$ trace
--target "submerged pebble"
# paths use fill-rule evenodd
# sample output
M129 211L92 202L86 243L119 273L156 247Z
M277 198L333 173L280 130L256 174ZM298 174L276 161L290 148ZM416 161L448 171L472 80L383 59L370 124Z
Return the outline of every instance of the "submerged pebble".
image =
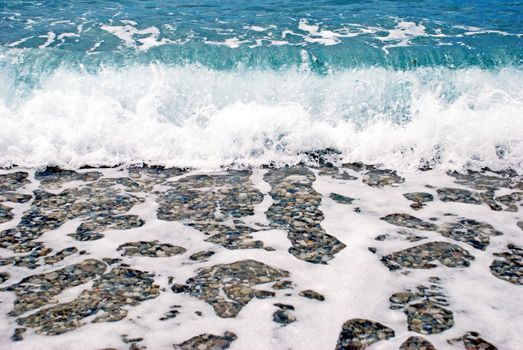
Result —
M220 264L205 268L199 269L197 275L187 280L185 285L176 284L172 288L176 293L183 292L205 301L212 306L219 317L225 318L236 317L243 307L252 300L256 296L257 292L253 287L258 284L263 284L281 279L289 276L289 272L284 270L278 269L257 261L248 259L228 264ZM270 294L265 294L264 297L270 296Z
M232 332L226 331L222 336L218 336L210 334L202 334L185 341L181 344L175 345L174 349L185 350L217 350L228 349L233 341L237 340L237 335Z
M190 260L199 261L205 260L209 258L215 254L215 252L213 251L201 251L191 255L189 258Z
M514 284L523 285L523 248L514 244L507 244L508 252L498 253L493 254L504 259L495 259L490 266L490 270L493 275L501 279Z
M373 187L396 186L405 182L404 178L398 175L396 171L388 169L379 169L372 166L366 166L367 172L363 178L363 183Z
M288 231L287 236L293 245L288 252L297 258L308 262L325 264L334 257L336 253L345 248L344 244L335 237L327 234L320 224L325 217L319 208L321 201L321 195L311 186L315 180L315 176L309 169L301 167L271 169L264 176L264 180L271 185L270 194L274 202L265 214L271 223L271 227Z
M418 285L415 290L411 290L395 293L390 297L391 305L391 309L402 309L407 316L408 330L422 334L431 334L440 333L450 328L454 325L454 321L453 312L445 308L449 303L440 286L440 279L432 276L429 280L434 284L428 286L422 285Z
M456 245L445 242L430 242L402 250L382 257L381 261L391 270L396 270L401 268L426 269L438 267L432 261L437 261L448 267L468 267L474 258L469 252Z
M339 194L333 193L331 193L329 197L336 202L340 204L352 204L352 203L355 199L353 198L344 196Z
M434 199L433 195L429 193L423 192L412 192L410 193L404 193L403 196L408 200L414 202L409 206L415 210L419 210L423 208L427 202L432 202Z
M466 243L477 249L485 250L490 243L490 237L503 235L503 233L497 230L491 225L487 223L481 222L471 219L461 219L456 222L443 225L438 231L444 236L459 241Z
M458 188L441 188L437 190L438 196L441 201L448 202L457 202L471 204L482 204L481 196L477 193L467 190Z
M296 317L286 310L285 309L281 309L276 311L273 313L273 321L277 323L284 324L289 324L296 321Z
M119 246L117 251L123 251L121 256L136 256L159 257L169 257L175 255L182 254L186 252L185 248L177 246L167 243L161 243L157 241L140 241L138 242L129 242Z
M395 214L390 214L380 219L392 224L398 226L421 230L433 231L437 230L437 225L424 221L418 218L408 214L402 213L393 213Z
M82 319L95 315L91 322L112 322L120 320L127 316L127 306L135 306L148 299L156 298L159 294L159 286L154 284L153 274L123 267L115 267L110 272L103 274L93 281L93 288L83 291L72 301L41 309L31 315L17 319L18 324L33 328L35 332L50 335L54 335L68 332L83 325Z
M459 343L463 344L466 350L498 350L495 346L485 340L481 338L479 333L472 331L467 332L461 337L448 340L449 344Z
M362 350L377 342L389 339L395 336L394 330L380 323L375 321L357 318L349 320L344 323L336 345L336 350Z
M325 297L321 294L312 290L304 290L299 293L300 296L310 299L314 299L320 301L324 301L325 299Z
M400 349L401 350L436 350L436 348L427 340L422 337L416 336L411 336L401 344Z

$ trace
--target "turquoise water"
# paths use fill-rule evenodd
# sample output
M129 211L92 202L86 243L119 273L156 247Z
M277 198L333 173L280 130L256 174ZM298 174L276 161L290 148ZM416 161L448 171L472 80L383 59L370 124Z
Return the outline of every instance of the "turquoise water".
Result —
M523 62L523 3L514 1L380 1L269 1L259 6L247 1L5 1L0 13L0 44L5 48L38 49L23 53L7 53L24 59L26 65L39 64L50 70L63 63L85 63L90 70L103 64L128 64L132 62L159 62L170 65L197 63L216 69L231 69L239 67L259 67L275 69L302 65L307 60L314 72L323 73L337 69L381 66L393 69L408 69L439 66L458 68L473 66L491 68L509 64L518 65ZM309 59L302 59L305 51Z
M0 123L0 165L42 166L49 163L72 167L87 164L109 164L125 162L143 162L213 168L231 163L257 165L273 162L290 163L300 161L302 152L330 147L339 150L346 159L381 163L411 170L428 161L443 168L489 167L523 169L523 70L523 2L510 1L270 1L259 4L241 1L0 1Z

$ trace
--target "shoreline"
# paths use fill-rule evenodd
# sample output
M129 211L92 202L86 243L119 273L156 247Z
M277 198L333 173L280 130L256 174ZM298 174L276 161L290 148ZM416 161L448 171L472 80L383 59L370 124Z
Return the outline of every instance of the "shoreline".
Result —
M436 169L409 175L360 163L346 164L340 167L319 158L317 167L302 166L210 172L154 167L87 169L74 171L52 168L42 171L16 169L0 171L1 221L0 225L1 289L0 320L1 347L7 349L37 348L119 349L162 348L177 345L184 350L212 345L225 349L303 348L338 348L361 342L384 349L430 342L436 348L461 348L468 342L485 342L500 349L511 349L521 343L519 326L514 322L523 306L518 298L523 280L521 267L523 184L520 176L509 172L445 173Z

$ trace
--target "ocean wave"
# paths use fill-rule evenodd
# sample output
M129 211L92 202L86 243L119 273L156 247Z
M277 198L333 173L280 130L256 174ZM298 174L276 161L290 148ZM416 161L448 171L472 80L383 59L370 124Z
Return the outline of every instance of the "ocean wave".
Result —
M108 67L94 73L63 68L45 76L29 91L21 92L16 89L16 79L8 74L1 75L0 111L0 166L40 167L51 164L72 168L84 165L108 165L143 162L153 164L211 169L232 164L255 166L271 163L290 164L304 160L304 152L332 148L340 152L343 160L377 163L407 171L414 170L427 162L442 169L467 169L480 167L523 169L523 71L518 68L504 68L500 70L425 68L408 71L393 71L380 68L346 70L322 76L303 69L281 71L263 70L218 71L197 66L169 67L162 65L136 65L122 69Z

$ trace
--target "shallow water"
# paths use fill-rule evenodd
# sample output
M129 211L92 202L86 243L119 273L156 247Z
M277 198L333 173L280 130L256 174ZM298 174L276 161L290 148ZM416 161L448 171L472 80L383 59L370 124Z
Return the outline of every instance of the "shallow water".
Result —
M1 218L0 345L1 349L133 349L132 344L150 349L167 349L205 333L223 337L224 332L235 333L229 349L336 349L344 323L355 318L376 322L387 329L388 338L373 343L371 349L397 349L411 336L421 336L439 349L465 349L463 341L455 340L470 331L499 350L517 350L522 342L521 313L523 198L521 177L506 173L446 174L435 169L421 174L403 174L353 163L340 167L257 169L252 171L186 172L176 169L136 168L92 169L69 173L50 168L44 172L21 169L0 172L0 200L9 213ZM275 323L273 314L281 308L294 309L285 311L294 321L288 324ZM309 299L299 294L307 289L321 294L325 300ZM360 333L370 332L363 338L376 340L370 322ZM242 270L226 275L228 266L240 266ZM91 268L78 272L78 264L90 264ZM267 273L267 265L279 272ZM396 294L408 290L415 295ZM19 329L20 339L11 336Z

